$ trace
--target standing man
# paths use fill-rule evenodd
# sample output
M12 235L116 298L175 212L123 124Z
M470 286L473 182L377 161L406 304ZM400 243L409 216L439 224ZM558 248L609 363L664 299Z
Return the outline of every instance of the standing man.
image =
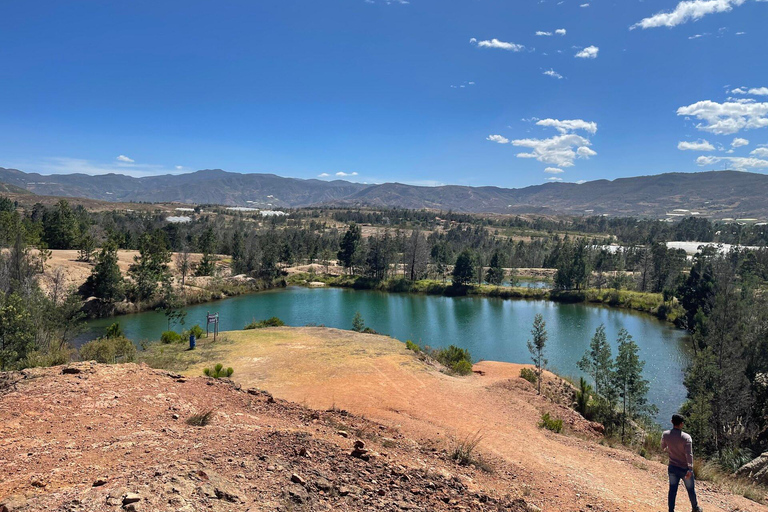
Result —
M676 497L680 480L682 479L686 488L692 507L693 512L703 512L698 505L695 489L693 466L692 439L690 435L682 431L684 419L679 413L672 416L673 429L663 432L661 446L669 454L669 464L668 468L669 482L668 502L669 512L674 512Z

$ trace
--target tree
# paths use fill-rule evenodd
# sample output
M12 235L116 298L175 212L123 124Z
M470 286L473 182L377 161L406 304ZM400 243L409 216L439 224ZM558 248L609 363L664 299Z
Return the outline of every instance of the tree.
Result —
M421 279L426 275L430 256L427 241L423 234L419 230L414 230L408 242L405 253L406 269L405 269L410 280L413 281Z
M139 256L134 257L134 263L129 269L129 273L133 278L136 295L136 299L140 301L149 299L153 297L158 287L158 282L164 282L170 279L170 273L168 265L171 259L171 254L167 246L165 235L162 231L157 230L152 233L145 233L140 240Z
M85 262L90 262L94 251L96 247L96 241L91 234L85 234L80 237L78 244L78 260Z
M215 232L211 226L208 226L203 233L199 241L199 245L203 255L195 270L195 274L198 276L212 276L215 272L216 252L217 240Z
M614 364L615 370L613 374L615 386L622 401L622 442L625 435L625 426L627 417L634 418L642 414L652 414L658 409L647 402L647 395L649 388L649 381L643 378L642 373L646 362L639 359L639 348L627 331L622 328L618 334L618 353Z
M118 264L117 246L112 242L106 242L102 248L97 258L97 262L93 269L90 277L88 278L87 285L93 295L109 303L122 300L124 297L124 280Z
M8 295L0 294L0 370L16 369L20 365L34 346L36 323L31 314L23 297L14 292Z
M351 223L340 244L340 248L337 256L339 261L343 266L346 269L353 273L352 269L355 256L359 246L362 237L360 228L356 223Z
M475 271L475 263L473 254L468 250L464 250L457 258L452 275L453 284L457 286L466 286L474 279Z
M592 377L595 384L595 393L604 397L612 403L611 380L613 365L611 350L605 331L605 326L601 324L597 329L590 343L589 349L577 364L580 369Z
M365 261L365 275L377 280L385 279L389 271L392 255L389 233L385 233L384 236L373 236L368 241L368 249Z
M503 281L504 277L504 270L501 264L501 259L499 251L495 251L493 254L489 264L489 267L486 273L486 280L489 284L496 285L501 285Z
M445 282L447 275L448 266L450 259L449 250L446 243L442 242L433 245L430 254L432 260L435 264L435 270L438 276Z
M67 200L60 200L55 207L45 210L43 217L43 227L45 240L50 248L55 249L70 249L74 247L79 237L79 228L77 223L77 219Z
M184 290L186 277L189 272L191 268L190 255L187 244L183 244L180 250L175 257L175 262L176 268L181 278L181 287L182 291ZM234 264L234 256L233 258L233 266Z
M366 326L363 318L359 311L355 315L352 322L352 327L354 331L359 332L363 332Z
M187 312L184 308L185 304L183 299L172 287L170 280L163 282L163 292L162 303L158 309L163 311L167 321L167 330L171 330L171 327L177 323L184 325Z
M546 323L541 314L536 314L531 332L533 339L528 341L527 345L536 369L537 379L537 393L541 395L541 385L543 370L545 369L548 362L545 356L545 350L548 337L546 329Z

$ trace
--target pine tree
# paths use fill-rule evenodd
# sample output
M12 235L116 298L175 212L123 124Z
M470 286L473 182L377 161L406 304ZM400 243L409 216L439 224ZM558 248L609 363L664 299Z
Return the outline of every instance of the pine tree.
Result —
M541 314L536 314L531 332L533 339L528 341L527 345L536 369L537 377L537 393L541 395L541 385L543 370L545 369L548 362L545 357L545 350L548 337L546 329L546 324Z
M469 250L465 250L458 256L454 267L452 276L454 285L461 286L465 286L471 282L474 278L475 270L475 263L473 255Z
M499 251L495 251L492 256L490 262L489 267L486 273L486 280L489 284L494 285L501 285L504 279L504 270L501 263L501 259Z
M88 280L88 284L94 296L108 302L121 301L124 297L124 286L123 277L119 268L118 263L117 246L112 241L104 244L97 258L97 262L92 271L92 273Z
M595 384L595 393L602 396L607 399L612 403L613 394L611 384L611 377L613 366L611 350L610 346L607 341L605 330L605 326L601 324L597 329L590 343L589 349L577 364L580 369L592 377Z
M633 418L645 413L651 414L655 412L656 407L647 403L647 395L649 388L649 381L643 378L642 373L646 362L639 359L639 348L630 335L625 329L620 329L618 336L618 352L615 363L614 380L615 386L622 401L622 440L624 440L627 417Z
M351 223L340 244L340 248L337 256L340 263L352 273L353 263L355 259L355 255L358 250L362 236L360 227L356 223Z

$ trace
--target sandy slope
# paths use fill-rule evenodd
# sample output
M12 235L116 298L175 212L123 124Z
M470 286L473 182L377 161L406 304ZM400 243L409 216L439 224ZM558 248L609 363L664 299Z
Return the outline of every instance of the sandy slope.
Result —
M199 375L203 367L218 362L235 368L234 379L244 385L266 389L278 397L306 404L314 409L341 408L400 428L409 435L423 439L444 440L444 446L479 431L483 437L480 450L505 459L518 483L531 492L528 499L546 510L660 511L666 508L666 468L662 463L649 461L628 451L609 448L578 437L554 434L536 427L542 411L548 411L566 419L576 430L587 431L571 411L534 394L528 383L519 378L520 365L484 361L475 365L476 374L469 377L451 377L418 360L399 343L389 338L322 328L279 328L225 333L229 341L218 345L211 360L199 360L201 353L194 356L198 361L186 371L190 375ZM767 511L766 507L699 482L700 501L706 511ZM678 509L688 511L687 499L682 489L678 496Z

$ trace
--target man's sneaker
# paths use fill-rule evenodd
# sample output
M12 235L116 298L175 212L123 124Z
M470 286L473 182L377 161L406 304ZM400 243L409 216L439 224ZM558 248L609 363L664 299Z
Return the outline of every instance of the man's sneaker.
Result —
M701 507L697 506L696 508L692 509L692 512L703 512L703 509Z

